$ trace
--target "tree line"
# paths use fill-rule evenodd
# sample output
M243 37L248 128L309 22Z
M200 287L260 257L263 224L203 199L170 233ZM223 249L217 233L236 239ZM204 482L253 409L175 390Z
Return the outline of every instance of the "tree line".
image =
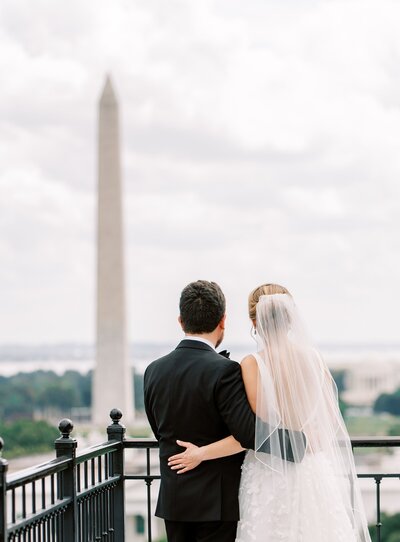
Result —
M50 411L56 411L60 418L68 416L72 408L90 407L92 399L92 371L85 374L70 370L59 376L53 371L38 370L30 373L20 373L10 376L0 376L0 435L5 441L4 455L9 458L18 456L51 451L54 447L54 441L59 435L57 428L52 424L38 418ZM135 407L137 411L144 410L143 395L143 376L136 373L133 377L135 396Z
M52 371L41 370L28 373L20 373L8 377L0 375L0 421L9 422L21 419L34 419L36 413L52 408L66 413L76 407L90 407L92 399L92 371L84 374L72 370L66 371L63 375L59 375ZM143 375L134 374L133 378L135 397L135 410L143 410Z

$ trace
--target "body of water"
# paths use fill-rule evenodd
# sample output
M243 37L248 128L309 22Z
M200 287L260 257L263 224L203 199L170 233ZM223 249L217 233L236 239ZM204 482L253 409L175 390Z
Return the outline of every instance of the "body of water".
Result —
M0 345L0 375L8 376L21 372L30 372L38 370L51 370L62 375L66 370L74 370L85 373L94 368L95 352L95 345L69 343L71 344L39 345ZM400 345L320 345L319 349L329 366L333 369L358 363L380 363L384 361L396 362L400 363ZM130 345L129 352L131 364L139 373L143 373L148 364L155 359L167 353L177 345L172 344L139 343ZM231 352L231 359L240 360L247 354L253 351L255 347L251 345L222 345L221 348L228 348Z

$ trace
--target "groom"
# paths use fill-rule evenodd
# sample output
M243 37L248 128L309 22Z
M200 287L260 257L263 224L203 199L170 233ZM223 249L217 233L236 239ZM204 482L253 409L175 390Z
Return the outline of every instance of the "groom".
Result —
M247 400L239 364L220 355L215 350L223 340L225 325L225 298L219 286L213 282L199 280L186 286L181 294L179 321L186 336L175 350L150 364L144 375L144 393L146 413L155 436L160 444L160 456L161 483L156 512L157 517L164 518L169 542L234 542L239 518L238 492L244 452L212 461L206 461L184 475L179 475L168 467L168 457L182 451L176 443L177 438L201 446L232 435L246 448L254 449L255 433L255 417ZM292 452L286 449L287 458ZM269 451L267 442L264 451Z

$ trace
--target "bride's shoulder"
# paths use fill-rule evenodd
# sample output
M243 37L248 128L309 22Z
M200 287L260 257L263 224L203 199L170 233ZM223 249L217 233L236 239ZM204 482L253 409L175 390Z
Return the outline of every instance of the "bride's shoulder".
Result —
M248 354L241 360L240 364L242 368L250 368L257 367L257 361L254 354Z

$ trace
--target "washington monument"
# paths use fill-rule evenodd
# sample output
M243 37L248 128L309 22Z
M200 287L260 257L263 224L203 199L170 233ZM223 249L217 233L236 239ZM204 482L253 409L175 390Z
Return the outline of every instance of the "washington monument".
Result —
M92 419L95 424L104 426L109 420L109 411L116 407L122 410L125 423L132 421L134 416L132 374L129 364L126 331L125 286L122 192L120 158L118 104L110 77L107 77L99 104L98 143L98 212L97 235L97 349L93 385Z

